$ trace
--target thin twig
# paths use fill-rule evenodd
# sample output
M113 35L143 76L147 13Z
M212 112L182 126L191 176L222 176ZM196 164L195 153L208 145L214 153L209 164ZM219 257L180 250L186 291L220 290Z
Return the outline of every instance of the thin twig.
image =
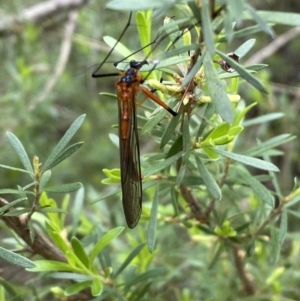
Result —
M273 41L265 47L263 48L245 62L245 65L249 65L256 64L262 62L267 58L271 56L274 53L280 48L287 44L290 40L294 39L296 36L300 35L300 27L294 27L288 31L283 34L279 36Z
M24 29L26 23L37 24L41 25L44 22L48 22L49 18L56 17L66 13L70 10L78 9L84 5L89 1L87 0L51 0L42 2L25 9L16 16L12 16L4 17L0 19L0 36L3 35L17 34L21 33Z
M75 31L76 23L78 16L78 11L73 10L69 14L69 20L67 24L66 24L64 36L62 38L62 42L61 46L60 55L57 61L54 71L52 75L46 84L42 92L34 102L29 106L29 110L33 110L37 103L41 102L47 97L49 93L54 87L64 70L68 61L70 55L72 43L72 38Z

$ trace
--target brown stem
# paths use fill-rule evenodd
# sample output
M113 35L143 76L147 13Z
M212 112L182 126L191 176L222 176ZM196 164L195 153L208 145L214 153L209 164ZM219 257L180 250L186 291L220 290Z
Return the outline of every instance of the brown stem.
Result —
M244 293L248 296L254 295L255 293L255 289L254 284L251 278L251 275L246 271L244 262L243 257L243 250L239 249L237 245L233 243L230 243L231 248L232 248L235 266L238 274L241 280L243 285L243 289Z
M38 230L34 227L32 228L34 232L34 240L32 241L29 228L27 224L28 218L27 220L27 215L13 216L8 216L2 215L1 218L9 228L10 228L21 238L25 241L32 251L33 253L38 254L49 260L54 260L64 262L66 262L66 259L64 255L57 247L53 245L43 233ZM0 198L0 208L10 203L5 200L6 199Z

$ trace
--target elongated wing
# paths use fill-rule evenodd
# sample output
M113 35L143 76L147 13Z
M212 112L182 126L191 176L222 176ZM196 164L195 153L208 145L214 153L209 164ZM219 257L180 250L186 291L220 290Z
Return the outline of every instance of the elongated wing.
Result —
M133 83L128 86L127 84L118 82L117 85L119 109L119 128L120 150L120 166L121 172L122 198L124 214L129 228L134 228L137 224L141 215L142 203L142 190L139 146L138 131L136 119L135 96L138 83Z

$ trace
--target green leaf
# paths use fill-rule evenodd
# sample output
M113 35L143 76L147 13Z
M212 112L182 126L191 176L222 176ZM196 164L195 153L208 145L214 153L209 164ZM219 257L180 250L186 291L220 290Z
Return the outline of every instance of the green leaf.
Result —
M40 182L40 191L42 191L46 184L47 184L51 177L51 170L46 170L48 171L45 171L42 175Z
M214 150L220 155L230 158L234 160L242 163L247 165L255 167L259 169L265 170L278 172L280 170L275 165L269 162L265 161L255 158L238 154L234 153L228 152L227 151L215 148Z
M271 227L271 232L270 249L270 253L268 259L271 266L275 265L279 258L280 252L280 245L277 228L273 225Z
M88 268L90 264L89 259L81 243L77 238L73 236L71 240L72 247L75 254L85 266L86 267Z
M103 249L106 246L114 239L118 236L120 235L120 234L124 229L124 227L118 227L111 230L104 234L96 244L91 252L90 259L90 261L91 265L94 261L96 257Z
M267 141L258 144L258 145L251 148L246 151L245 154L253 156L257 156L262 155L268 150L275 148L277 146L285 144L290 141L295 139L295 136L291 136L290 134L282 134L272 138Z
M218 185L208 170L199 157L195 154L195 157L198 169L201 176L209 192L212 196L214 199L219 200L222 198L222 193Z
M280 112L278 113L272 113L264 115L258 116L260 117L253 118L249 120L247 120L243 122L243 126L250 126L258 124L261 124L278 119L283 117L284 115L285 114Z
M25 268L34 268L35 266L35 264L30 260L20 255L0 247L0 257L6 261L12 264Z
M147 239L148 248L151 253L153 252L155 245L156 238L157 222L158 201L158 196L159 186L157 183L157 185L151 209L150 219L148 224Z
M177 187L179 187L181 184L184 178L186 171L186 164L182 163L184 164L181 164L180 168L177 174L176 181L176 183L175 181Z
M155 115L148 120L142 128L141 133L141 135L143 135L149 132L162 120L163 120L168 113L166 110L162 109ZM177 102L178 104L178 100L174 100L174 97L173 99L169 104L169 105L172 109Z
M181 151L182 151L183 147L183 138L181 134L180 136L178 136L176 140L173 143L168 152L166 156L166 159L172 157L174 155L175 155Z
M161 139L160 145L160 149L161 149L169 142L172 137L174 133L180 118L180 114L177 114L177 116L174 116L169 123L165 129L165 130Z
M9 166L1 164L0 163L0 168L3 168L11 170L25 173L32 174L30 171L22 169Z
M248 40L238 47L234 52L239 58L241 58L247 54L253 47L256 41L255 39L250 39Z
M256 78L248 71L241 65L232 59L222 52L218 50L216 50L217 54L219 54L221 58L229 64L236 72L240 74L241 77L245 79L245 80L259 91L267 94L268 93L267 91L258 79Z
M74 295L78 293L86 288L91 286L92 285L92 281L88 280L89 281L84 281L77 283L71 285L67 287L64 291L65 295L69 296Z
M98 275L98 277L94 277L93 281L92 282L91 291L92 289L92 294L93 296L97 296L101 295L101 294L103 290L103 285L101 281L101 279Z
M42 190L46 192L61 193L66 193L76 191L81 188L83 187L82 183L77 182L75 183L65 184L57 186L46 188Z
M34 195L34 193L30 191L26 191L14 189L0 189L0 194L21 194L25 195L27 194Z
M143 174L145 178L160 171L166 168L183 156L183 152L181 152L177 154L156 164L156 165L151 166L146 169Z
M300 14L298 13L286 12L266 11L261 11L257 12L260 17L267 22L270 23L280 24L292 26L300 26Z
M202 7L201 12L202 28L204 37L204 41L209 52L212 57L214 54L215 49L214 48L214 33L212 29L210 16L211 16L209 1L207 0L202 0L201 3Z
M13 133L7 131L6 136L9 142L15 151L18 155L24 167L27 171L33 175L34 172L33 169L32 165L26 152L24 147L21 142Z
M222 243L220 243L217 248L217 250L216 250L212 259L208 266L208 270L212 269L217 262L224 249L224 247Z
M27 268L28 271L33 272L38 272L57 271L68 271L81 272L81 269L74 267L67 263L49 260L36 260L38 261L34 261L35 267L31 268Z
M11 202L6 205L2 206L1 208L0 206L0 214L1 214L6 211L12 207L13 207L18 204L28 199L26 198L28 197L25 197L18 199Z
M266 21L262 18L261 17L251 5L248 4L250 3L245 3L245 7L251 15L252 17L257 23L265 32L273 37L275 37L275 34L271 27L268 25Z
M250 110L252 107L256 106L257 103L253 103L251 104L245 108L240 112L237 115L234 121L233 126L236 126L240 124L242 119L243 119ZM243 125L244 127L244 122Z
M243 168L235 168L235 172L236 171L238 175L237 177L237 181L241 181L248 186L250 186L255 194L260 198L262 202L271 206L272 208L274 205L274 199L272 195L268 189L263 185L245 169Z
M106 44L111 48L113 48L115 44L116 45L114 49L114 51L118 52L122 57L126 57L131 55L132 53L133 52L129 49L123 44L119 41L118 43L117 40L115 38L108 36L104 36L103 39ZM135 60L137 60L137 57L133 55L130 57ZM119 65L118 68L119 70Z
M136 11L136 22L140 40L142 48L143 47L148 46L151 41L151 36L152 18L151 20L152 15L152 11L149 11L149 13L145 12L138 11L137 13ZM147 47L142 50L147 58L150 55L151 51L151 47Z
M206 51L204 59L204 69L205 77L209 93L212 99L212 103L213 103L217 112L223 119L229 123L233 123L233 112L231 103L226 92L225 85L218 77L218 75L213 65L211 55Z
M50 167L48 166L53 166L52 164L54 163L61 154L62 151L78 130L84 121L85 115L81 115L75 120L67 131L54 149L53 151L45 163L42 168L42 172L46 171Z
M146 281L149 279L164 275L167 271L167 269L165 268L154 268L156 269L149 270L147 271L135 278L128 281L130 282L126 283L126 288L128 289L132 286L138 283Z
M83 144L85 142L79 142L70 146L59 154L53 162L52 160L52 164L49 164L47 168L48 170L59 164L61 162L67 158L72 154L78 150Z
M114 278L116 278L129 264L140 252L144 247L147 244L143 243L139 245L128 255L128 256L119 268L114 275Z

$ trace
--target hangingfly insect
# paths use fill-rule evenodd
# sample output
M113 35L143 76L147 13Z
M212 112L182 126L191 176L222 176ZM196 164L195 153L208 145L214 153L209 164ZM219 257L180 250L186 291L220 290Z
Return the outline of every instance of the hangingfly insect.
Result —
M127 224L129 228L134 228L137 224L141 215L142 205L142 179L140 161L140 157L138 131L136 116L136 96L141 90L145 95L164 108L174 116L178 115L153 93L141 84L145 81L139 71L143 65L148 64L147 60L139 61L130 61L128 70L116 73L102 74L96 74L111 53L116 45L115 45L98 68L92 73L92 77L99 78L109 76L122 76L116 83L118 100L119 120L120 161L122 196L122 200L124 212ZM117 42L121 39L130 22L131 14L129 20L126 26Z

